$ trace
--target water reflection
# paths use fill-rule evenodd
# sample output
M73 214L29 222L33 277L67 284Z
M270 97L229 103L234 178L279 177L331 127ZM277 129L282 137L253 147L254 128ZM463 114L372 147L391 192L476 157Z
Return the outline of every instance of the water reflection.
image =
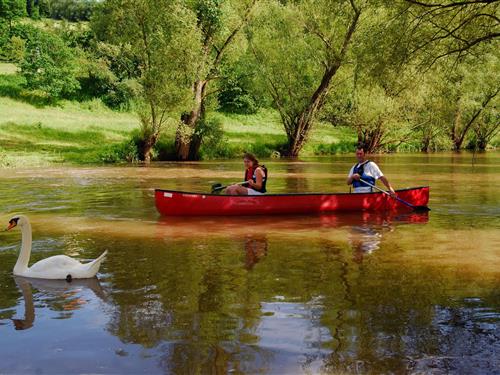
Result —
M254 235L247 235L244 240L244 248L246 256L245 261L245 266L247 270L251 270L261 259L267 255L268 247L268 241L266 235L260 234Z
M500 216L498 154L481 155L474 167L466 156L428 155L380 155L385 171L399 187L431 183L431 216L408 213L398 216L368 213L277 217L159 219L154 207L153 186L206 192L212 179L228 182L241 178L241 161L155 165L150 168L62 168L0 171L0 212L28 212L36 228L33 257L35 261L59 253L91 259L109 248L110 254L99 277L107 292L106 304L97 293L84 286L64 285L62 289L20 283L11 276L17 256L19 235L1 232L0 246L0 373L121 373L125 374L204 373L496 373L500 356L499 233ZM308 162L266 161L273 173L272 191L278 193L295 189L313 191L346 191L345 172L353 164L350 155ZM487 180L492 183L471 186L473 180ZM13 323L25 331L11 329Z
M24 317L20 319L13 318L12 321L16 330L25 330L33 327L36 315L32 287L37 291L37 297L36 302L48 306L54 311L60 312L58 319L70 319L73 311L80 309L87 303L81 292L83 288L90 289L100 300L105 300L105 294L97 278L79 280L75 280L69 283L64 280L55 280L33 279L16 276L14 276L15 283L21 292L24 303Z

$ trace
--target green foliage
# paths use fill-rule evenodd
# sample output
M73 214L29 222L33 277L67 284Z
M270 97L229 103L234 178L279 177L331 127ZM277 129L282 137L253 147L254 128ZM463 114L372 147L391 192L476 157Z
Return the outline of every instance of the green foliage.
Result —
M197 126L196 136L202 139L202 145L200 151L201 157L204 159L209 159L229 157L230 156L230 152L227 139L224 134L222 123L219 118L213 117L215 118L205 118L199 121L202 123Z
M0 19L6 20L10 24L12 24L12 21L16 19L25 15L26 9L26 4L25 0L0 0Z
M22 75L26 78L26 83L28 88L41 91L47 94L49 98L56 100L70 95L80 88L77 78L77 74L78 66L76 57L74 53L64 42L61 38L54 34L47 32L39 31L26 41L26 51L20 65Z
M114 144L110 145L99 153L98 157L101 162L105 163L109 163L128 162L130 163L139 161L139 153L137 145L134 139L131 139L118 144Z
M258 109L268 104L263 94L259 92L254 83L253 76L258 73L255 64L251 64L247 58L243 58L229 67L225 67L223 77L219 85L220 92L217 97L218 104L221 111L232 113L247 114L252 114L257 113Z
M74 22L81 21L89 21L98 2L95 0L43 0L47 3L45 12L47 16L56 19L62 19Z
M138 82L141 86L138 109L145 141L145 155L146 161L151 157L150 152L159 137L163 127L170 117L180 116L180 108L190 102L192 79L198 67L200 36L196 30L196 16L180 2L158 2L151 0L138 3L130 0L109 0L100 5L99 11L92 24L93 29L99 38L117 46L125 44L129 46L130 53L140 66Z

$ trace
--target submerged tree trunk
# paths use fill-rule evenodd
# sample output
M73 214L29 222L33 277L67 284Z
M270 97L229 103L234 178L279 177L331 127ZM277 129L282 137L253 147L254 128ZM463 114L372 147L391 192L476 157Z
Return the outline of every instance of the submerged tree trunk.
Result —
M302 149L307 139L307 137L312 126L314 118L318 110L323 106L325 98L327 94L329 85L331 80L340 66L340 62L336 62L330 69L326 71L319 86L311 98L309 105L306 107L290 127L293 131L288 136L288 145L285 154L289 157L297 157Z
M144 162L149 164L151 161L153 148L157 141L155 137L151 137L147 139L146 139L144 143L142 153L143 151Z
M456 114L452 130L452 139L454 146L454 150L458 151L461 149L466 136L478 118L481 114L486 108L492 99L496 97L500 91L500 86L495 91L488 94L484 99L480 106L473 114L468 122L464 126L461 130L460 128L461 118L460 108L457 109L457 116Z
M202 79L196 81L193 85L194 103L188 114L182 116L182 123L177 130L175 142L177 160L184 161L191 160L195 160L199 158L199 152L202 142L202 134L196 132L198 126L204 117L205 101L207 96L206 91L207 84L212 80L218 78L218 68L222 62L228 48L242 28L248 23L252 12L258 0L252 0L242 16L241 20L231 31L219 46L214 45L215 36L212 29L202 30L204 34L203 51L204 49L204 59L201 64L204 68L208 68L209 73ZM216 52L212 55L214 49Z
M453 147L454 151L459 151L461 148L462 143L461 140L460 131L461 117L461 113L460 108L457 108L455 113L451 134L451 139L453 143Z
M182 117L182 125L178 127L175 141L176 153L177 159L181 161L192 160L193 156L197 156L202 141L198 138L195 133L197 125L204 115L204 98L207 81L205 80L200 80L195 82L193 89L194 93L194 102L193 107L188 114Z
M359 9L351 2L354 12L354 16L346 33L344 38L340 53L331 63L326 69L320 84L311 97L309 103L302 111L292 122L284 125L287 131L288 143L285 155L291 157L297 157L302 149L306 141L316 115L323 105L329 89L331 80L336 74L342 63L355 30L359 19L360 13ZM282 114L282 118L286 118L286 115Z

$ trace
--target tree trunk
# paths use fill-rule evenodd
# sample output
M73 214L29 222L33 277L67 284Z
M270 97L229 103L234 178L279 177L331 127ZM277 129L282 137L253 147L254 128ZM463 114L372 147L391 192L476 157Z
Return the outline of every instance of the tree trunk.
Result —
M194 102L193 107L189 113L182 117L182 123L177 130L175 143L176 149L176 158L181 161L193 160L194 152L197 156L201 143L201 139L197 144L192 142L197 138L194 134L197 124L202 117L204 108L204 95L207 82L206 80L200 80L195 82L193 89L194 93ZM190 133L185 134L185 126Z
M289 141L285 154L290 157L297 157L305 143L316 114L322 107L326 98L331 81L337 72L341 65L359 20L360 12L351 0L352 7L354 11L354 15L349 27L344 37L342 47L339 55L335 60L330 62L324 73L320 84L313 94L308 105L304 108L295 121L293 132L288 134Z
M289 140L287 148L285 152L286 156L293 157L298 157L299 154L305 143L317 111L323 106L331 80L339 68L341 63L338 59L329 69L327 69L319 86L312 96L309 103L296 120L293 128L294 132L289 135Z
M461 113L460 108L457 108L455 115L452 129L451 134L451 139L453 143L453 147L454 151L459 151L461 148L462 143L460 135L460 131L461 117Z
M158 136L157 135L153 135L146 139L145 138L144 143L142 151L144 160L144 162L148 164L151 162L152 154L153 149L157 141Z
M477 139L477 146L480 151L485 151L487 147L488 141L488 140L482 137Z

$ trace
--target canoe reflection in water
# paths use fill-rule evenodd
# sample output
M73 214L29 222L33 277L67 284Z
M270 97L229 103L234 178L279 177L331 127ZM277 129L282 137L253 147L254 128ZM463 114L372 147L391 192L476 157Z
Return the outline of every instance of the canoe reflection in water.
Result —
M32 288L36 289L35 299L37 303L42 301L49 306L52 310L61 312L60 318L70 318L72 311L82 308L87 302L83 295L83 289L90 289L98 297L103 301L107 298L97 278L87 279L78 279L74 280L70 283L64 280L56 280L34 279L15 276L14 279L17 286L22 294L24 302L24 319L12 319L14 326L16 330L25 330L33 327L36 314Z
M290 236L290 231L296 232L323 231L330 229L348 229L347 241L353 249L353 259L358 263L362 262L364 256L378 250L384 233L394 231L397 225L408 224L427 223L429 219L429 213L404 212L400 213L388 212L378 213L377 212L338 213L325 215L288 215L267 217L263 216L235 217L161 217L158 222L157 233L157 238L192 238L193 234L200 236L230 237L236 240L243 239L245 256L245 267L250 271L259 260L268 254L268 237ZM248 228L252 228L250 235Z

